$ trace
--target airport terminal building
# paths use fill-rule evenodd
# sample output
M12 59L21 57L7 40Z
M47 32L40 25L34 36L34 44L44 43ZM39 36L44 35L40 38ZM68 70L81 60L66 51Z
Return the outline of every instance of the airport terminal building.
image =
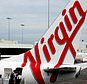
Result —
M0 40L0 59L7 58L13 55L18 55L23 53L31 49L33 46L32 44L19 44L18 42L14 41L4 40Z

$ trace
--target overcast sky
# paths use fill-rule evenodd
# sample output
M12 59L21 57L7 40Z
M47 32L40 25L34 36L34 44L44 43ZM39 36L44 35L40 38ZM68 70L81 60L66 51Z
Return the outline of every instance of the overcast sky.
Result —
M8 39L8 20L5 18L9 17L13 19L10 20L10 36L11 40L16 40L20 43L35 43L34 42L39 40L43 34L47 31L48 23L48 14L47 16L48 10L48 0L0 0L0 39ZM49 0L50 2L50 25L53 22L55 18L59 15L61 11L70 0ZM26 25L23 27L23 42L22 41L22 29L21 24L22 24Z

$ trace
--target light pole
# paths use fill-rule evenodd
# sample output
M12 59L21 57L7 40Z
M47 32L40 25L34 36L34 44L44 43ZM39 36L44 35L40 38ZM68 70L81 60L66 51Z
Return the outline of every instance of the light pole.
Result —
M49 18L50 14L49 16L50 8L50 1L48 0L48 28L49 28L50 16Z
M23 27L26 25L22 24L21 23L22 33L22 44L23 42Z
M10 20L13 19L9 17L5 18L8 20L8 40L10 40Z

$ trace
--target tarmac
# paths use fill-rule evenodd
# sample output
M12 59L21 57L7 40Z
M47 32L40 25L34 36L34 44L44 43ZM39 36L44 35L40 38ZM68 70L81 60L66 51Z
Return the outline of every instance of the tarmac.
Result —
M85 69L81 71L80 74L78 78L70 79L71 80L66 80L58 81L58 83L56 84L87 84L87 69Z
M67 80L57 81L57 83L55 84L87 84L87 69L83 70L80 72L80 74L78 78L75 78ZM8 80L7 80L2 83L0 79L0 84L8 84ZM53 83L52 82L52 84L53 84Z

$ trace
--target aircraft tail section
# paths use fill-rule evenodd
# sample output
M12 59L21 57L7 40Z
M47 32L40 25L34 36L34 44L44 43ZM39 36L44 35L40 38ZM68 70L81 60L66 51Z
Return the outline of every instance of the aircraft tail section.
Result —
M80 33L82 28L81 27L84 22L86 17L87 7L85 7L83 3L85 2L81 0L71 0L67 6L66 6L62 12L57 18L54 22L50 27L43 37L40 39L38 43L36 43L36 44L32 50L25 53L24 58L24 64L23 62L22 67L24 67L28 61L28 59L31 64L37 64L48 63L55 64L55 67L58 67L63 64L73 64L74 62L74 60L76 56L77 50L79 47ZM84 1L87 2L86 0Z
M85 3L85 5L85 7L83 3L85 2L86 4L87 2L86 0L71 0L69 4L66 6L62 12L57 18L54 22L50 27L43 37L40 39L38 43L37 42L33 49L29 51L24 54L24 61L22 65L22 67L25 67L28 62L30 63L29 65L32 73L36 81L40 84L45 84L41 70L41 64L45 63L48 64L48 68L52 68L53 70L56 69L58 70L59 69L61 65L68 64L74 64L74 61L76 57L77 51L77 50L79 47L80 33L82 28L81 27L84 22L86 18L87 8ZM54 82L57 76L56 74L52 74L52 75L50 79L51 82ZM49 64L53 64L53 66L51 67L49 67Z

